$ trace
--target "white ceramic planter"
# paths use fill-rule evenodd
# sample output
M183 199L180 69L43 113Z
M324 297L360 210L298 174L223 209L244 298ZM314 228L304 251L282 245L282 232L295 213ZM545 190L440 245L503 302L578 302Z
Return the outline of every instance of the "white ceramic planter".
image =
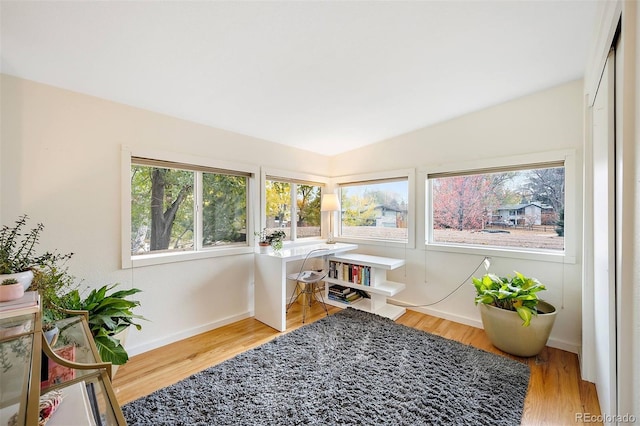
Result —
M522 325L522 320L516 312L507 310L484 304L479 304L480 311L484 329L493 345L505 352L522 357L529 357L537 355L545 347L556 317L556 309L547 302L539 301L538 306L538 315L533 317L528 328Z
M0 282L6 279L10 279L12 278L16 280L23 285L23 290L27 290L33 280L34 276L33 271L29 270L27 271L10 274L0 274Z
M115 339L119 340L121 346L125 347L125 343L127 339L129 332L129 328L131 327L128 327L121 332L113 336ZM113 380L117 371L119 367L119 365L113 364L112 367L112 375L111 379Z

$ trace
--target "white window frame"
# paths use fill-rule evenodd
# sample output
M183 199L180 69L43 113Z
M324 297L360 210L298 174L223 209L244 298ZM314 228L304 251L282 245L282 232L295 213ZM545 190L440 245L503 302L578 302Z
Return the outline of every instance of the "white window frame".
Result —
M282 179L285 180L293 180L301 182L306 182L310 184L316 184L321 186L321 196L325 194L330 184L330 178L323 176L272 168L266 168L262 167L260 177L260 211L259 215L260 231L266 227L266 181ZM318 242L326 238L327 228L324 212L321 212L321 235L317 237L311 237L299 239L295 236L296 225L292 219L291 227L292 231L291 240L284 241L285 246ZM291 217L296 218L297 202L296 196L292 190L291 199Z
M578 230L576 199L579 182L576 175L576 154L574 150L554 151L465 162L423 167L419 171L420 177L425 186L424 195L424 224L425 250L430 251L458 253L545 261L572 264L576 262L576 253ZM469 244L458 244L433 242L432 192L428 176L438 173L472 172L476 171L480 174L488 169L497 168L505 168L550 163L563 161L565 170L565 205L564 216L565 228L564 239L565 247L564 251L555 251L539 249L488 246L476 246Z
M416 173L415 169L401 169L337 177L332 180L333 187L337 190L341 187L360 182L372 182L394 179L407 179L408 185L408 202L409 206L407 214L407 241L402 241L386 239L363 238L347 237L341 235L341 214L338 212L338 217L334 226L335 239L340 242L404 248L415 248L416 222L416 184Z
M244 164L225 162L204 157L180 153L131 148L123 145L121 151L121 224L121 262L124 269L215 257L254 253L254 225L256 221L254 205L257 205L257 178L260 168ZM194 203L194 217L196 222L194 236L194 249L189 251L182 251L155 253L146 253L142 255L131 255L131 174L132 158L144 158L210 168L236 171L250 175L247 179L247 243L243 245L208 247L204 248L201 244L201 233L202 209L198 208L197 202ZM201 179L197 179L196 186L201 185Z

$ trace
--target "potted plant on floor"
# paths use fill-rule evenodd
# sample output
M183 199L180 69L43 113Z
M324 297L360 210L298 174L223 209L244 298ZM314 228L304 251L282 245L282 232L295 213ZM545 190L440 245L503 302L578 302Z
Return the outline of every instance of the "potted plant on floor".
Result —
M121 365L127 362L129 357L123 345L130 326L135 326L139 331L142 326L134 321L138 319L145 320L142 316L134 314L132 310L140 305L140 301L128 300L127 297L142 291L136 288L111 292L118 284L104 285L98 289L93 289L83 300L77 289L71 291L66 297L66 309L88 311L89 326L102 361L109 362L115 365Z
M537 293L547 288L536 279L526 276L516 271L514 277L499 277L493 274L485 274L481 279L473 277L473 283L476 289L475 303L479 306L484 329L493 345L502 350L513 355L524 357L536 356L546 344L555 320L556 310L552 305L539 299Z

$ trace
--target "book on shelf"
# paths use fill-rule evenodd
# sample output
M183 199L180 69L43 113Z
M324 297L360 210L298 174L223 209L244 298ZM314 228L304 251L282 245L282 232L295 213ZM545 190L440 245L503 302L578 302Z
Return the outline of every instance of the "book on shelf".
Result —
M80 425L95 426L96 424L95 417L93 413L92 405L86 385L84 381L80 381L69 386L61 389L63 395L62 400L55 413L52 414L47 423L47 426L58 426Z
M365 286L369 286L373 285L372 279L371 268L370 266L330 261L329 264L329 268L328 277L347 282Z
M330 287L329 288L329 292L332 292L340 295L349 293L352 290L348 287L343 286L335 284Z
M0 312L9 311L25 308L37 306L39 301L38 292L34 291L26 291L22 297L14 300L8 301L0 302Z
M43 363L46 362L47 367L46 372L43 370L41 385L41 389L57 384L63 383L74 379L75 377L76 370L72 368L60 365L47 357L43 357ZM60 357L69 361L76 361L75 346L71 344L63 347L52 350Z
M341 303L346 304L348 305L353 304L361 300L362 298L363 297L359 295L355 298L351 300L347 299L346 298L337 296L338 295L329 294L328 298L332 300L337 301Z
M363 298L362 294L357 290L352 289L348 287L337 285L332 285L328 290L328 297L329 299L341 302L341 303L350 304L354 303Z

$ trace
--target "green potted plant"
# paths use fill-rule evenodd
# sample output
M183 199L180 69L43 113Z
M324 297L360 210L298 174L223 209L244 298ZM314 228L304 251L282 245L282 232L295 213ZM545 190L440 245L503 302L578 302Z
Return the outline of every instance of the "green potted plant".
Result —
M140 330L142 326L134 321L145 318L133 313L133 308L140 306L140 301L128 300L127 297L142 291L135 288L111 292L118 284L111 284L91 291L86 298L82 299L78 290L75 289L65 296L65 309L88 311L89 326L102 361L111 363L115 365L121 365L127 362L129 357L123 346L124 340L131 325Z
M276 251L282 250L283 245L283 241L286 236L285 232L281 230L277 230L269 231L265 228L259 232L255 232L255 234L258 238L258 243L261 248L261 252L265 252L262 248L266 249L269 245Z
M493 345L506 352L517 356L528 357L538 354L546 344L555 320L556 310L552 305L539 299L537 293L547 288L536 279L531 277L527 277L516 271L513 277L500 277L494 274L485 274L481 279L473 277L473 283L476 289L475 304L479 306L484 329Z
M9 301L21 298L24 294L24 285L14 278L5 278L0 283L0 302Z
M26 214L19 217L14 227L3 225L0 231L0 281L13 278L19 281L25 290L30 286L33 279L33 269L44 265L50 262L54 262L67 259L71 257L72 253L60 255L55 253L47 252L40 254L36 254L36 247L39 242L40 233L44 230L44 226L41 222L34 228L27 232L23 231L29 218Z

